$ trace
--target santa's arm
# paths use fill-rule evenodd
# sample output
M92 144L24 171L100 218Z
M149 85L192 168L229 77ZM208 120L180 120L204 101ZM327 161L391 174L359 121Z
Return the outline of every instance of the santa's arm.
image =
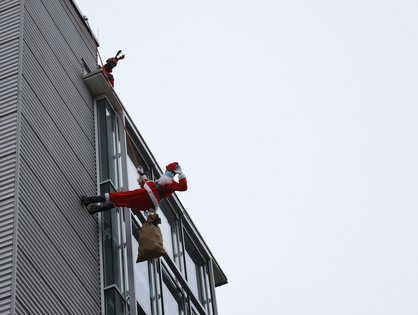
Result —
M176 186L175 189L177 191L186 191L188 187L187 184L187 179L185 174L182 170L180 166L178 166L175 171L178 175L179 181Z
M148 179L147 176L146 176L142 167L143 166L139 166L137 167L137 171L139 175L139 176L137 180L138 183L142 188L144 184Z

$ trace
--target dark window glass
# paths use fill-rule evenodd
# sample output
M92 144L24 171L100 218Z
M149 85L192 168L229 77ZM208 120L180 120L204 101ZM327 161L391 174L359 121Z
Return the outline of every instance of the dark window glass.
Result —
M118 168L118 152L117 148L118 144L116 126L116 118L114 113L105 99L97 101L98 129L98 133L100 173L100 180L103 181L107 179L111 180L116 187L118 184L117 180Z
M106 315L125 315L125 303L123 299L117 290L113 287L106 290L104 294L105 304L105 311Z
M120 209L114 209L110 211L106 211L102 213L102 241L103 257L104 279L104 287L114 285L122 292L124 291L123 274L123 248L121 245L122 241L121 228L120 224L121 224ZM105 192L114 191L114 189L110 189L112 186L108 183L106 183L101 186L101 193L104 194Z
M202 304L204 307L206 302L206 293L205 280L203 275L204 269L204 263L198 252L191 241L188 236L185 236L185 247L186 277L190 288L194 294Z
M150 276L150 267L148 261L136 263L136 259L138 254L138 240L137 240L139 229L137 225L133 223L132 249L134 269L135 275L134 273L135 289L136 299L140 304L146 313L151 314L152 309L151 305Z
M182 304L182 296L179 289L176 286L169 276L164 271L163 276L162 291L163 305L164 315L184 315Z

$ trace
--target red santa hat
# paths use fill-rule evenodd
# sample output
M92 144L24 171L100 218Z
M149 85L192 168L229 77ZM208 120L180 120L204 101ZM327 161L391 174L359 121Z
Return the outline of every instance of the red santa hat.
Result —
M173 180L173 179L176 174L176 168L180 165L176 162L172 162L166 166L166 170L164 174L162 174L160 178L157 181L157 183L161 185L165 185L170 184Z

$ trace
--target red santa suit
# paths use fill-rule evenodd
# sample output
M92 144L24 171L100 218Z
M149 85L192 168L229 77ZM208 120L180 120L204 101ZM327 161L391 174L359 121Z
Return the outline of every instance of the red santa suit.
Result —
M103 71L105 75L112 87L114 87L114 77L112 73L112 68L110 68L106 63L102 68Z
M156 211L162 199L171 196L176 191L187 191L187 180L183 172L179 177L179 181L172 180L168 183L161 183L150 181L146 181L143 183L143 187L135 190L109 193L105 194L106 200L120 207L128 207L136 210L140 210L144 211L152 209Z

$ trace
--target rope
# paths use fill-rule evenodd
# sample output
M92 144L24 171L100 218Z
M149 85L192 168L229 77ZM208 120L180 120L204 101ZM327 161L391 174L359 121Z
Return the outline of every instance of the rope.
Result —
M100 54L99 49L97 49L97 53L101 63L102 68L103 66L103 62Z

